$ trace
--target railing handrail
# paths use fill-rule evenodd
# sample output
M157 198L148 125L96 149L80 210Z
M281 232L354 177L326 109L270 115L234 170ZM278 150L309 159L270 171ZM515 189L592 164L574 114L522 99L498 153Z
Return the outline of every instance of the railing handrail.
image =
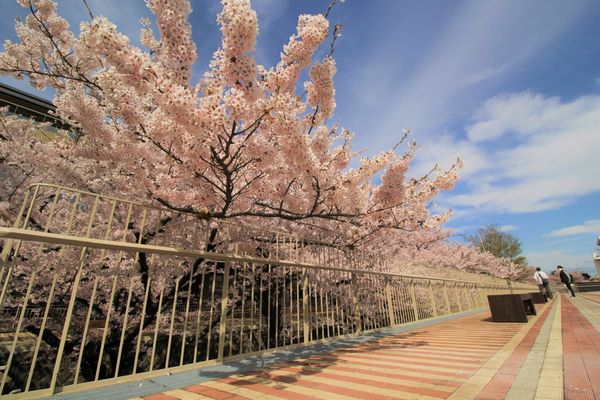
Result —
M492 287L503 286L498 284L473 281L458 280L447 278L422 276L378 271L331 267L302 262L228 254L188 249L180 249L172 247L133 243L81 237L77 236L50 233L17 228L0 227L0 238L77 246L95 248L166 255L182 257L198 257L218 261L227 262L252 263L299 267L323 270L330 270L363 274L371 274L398 278L460 283L465 284L474 284ZM520 286L514 281L513 288L529 288L527 285Z
M200 218L197 214L187 211L181 211L158 205L136 201L104 194L100 192L94 192L61 185L41 182L37 182L27 186L28 192L42 187L61 190L77 194L95 197L99 197L103 199L130 205L137 206L167 213L191 215L197 216L199 219L203 219L207 221L217 221L222 224L237 226L248 229L249 227L239 221L230 221L225 219L209 217L207 218ZM333 242L319 241L313 239L297 236L281 230L262 228L257 228L262 232L294 238L300 243L308 243L325 245L332 248L345 248L343 244ZM257 229L253 227L252 229Z
M31 184L27 188L28 192L38 187L43 187L55 189L96 197L96 196L101 197L106 200L110 200L152 209L165 212L172 213L195 215L194 213L176 210L166 207L127 199L90 191L70 187L61 185L40 182ZM295 236L291 234L283 231L271 229L260 228L261 231L290 236ZM222 223L232 224L232 222L216 218L206 218L206 220L215 219ZM302 239L299 236L298 239ZM240 225L244 227L246 226Z

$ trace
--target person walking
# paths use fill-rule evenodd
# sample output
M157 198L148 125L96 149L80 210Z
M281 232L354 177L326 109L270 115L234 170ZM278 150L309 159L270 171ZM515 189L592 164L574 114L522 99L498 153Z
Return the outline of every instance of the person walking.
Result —
M565 272L563 267L559 265L558 267L557 265L557 270L559 273L560 279L561 281L566 287L570 293L570 297L576 297L574 291L571 286L571 277Z
M548 276L545 272L541 271L541 267L536 267L536 271L534 274L534 278L538 286L540 292L544 297L552 299L553 295L551 290L549 286L549 280Z

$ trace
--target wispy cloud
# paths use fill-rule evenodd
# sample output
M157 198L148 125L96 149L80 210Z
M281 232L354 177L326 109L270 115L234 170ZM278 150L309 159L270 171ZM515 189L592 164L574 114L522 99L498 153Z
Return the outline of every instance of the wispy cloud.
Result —
M591 220L586 220L583 224L570 226L554 230L548 233L546 236L553 237L558 237L575 235L590 234L595 234L600 235L600 219L595 219Z
M542 211L557 208L569 203L578 197L600 191L600 164L591 161L597 159L597 150L600 146L600 96L585 96L566 103L555 97L547 97L529 92L497 96L487 101L475 114L473 123L467 130L468 138L453 145L450 139L445 145L447 152L467 148L471 150L462 156L467 166L472 163L475 167L467 167L464 180L468 188L467 192L449 197L448 202L456 207L483 212L508 212L512 213Z
M517 227L513 225L503 225L501 226L500 227L500 231L504 232L508 232L513 231L517 229Z
M371 132L370 136L356 137L375 151L391 147L402 127L411 127L420 143L438 132L441 126L465 116L466 105L477 103L497 90L512 75L526 67L528 62L556 38L576 23L582 12L591 4L586 0L569 3L523 2L508 0L499 2L466 1L457 3L448 11L444 20L435 30L436 38L424 37L418 40L425 45L418 52L400 39L406 35L406 21L389 24L388 32L377 39L370 52L361 57L361 70L374 72L357 75L352 87L357 109L369 114L368 122L356 121L357 117L344 118L356 124L350 128ZM403 10L393 13L395 19ZM417 36L429 33L418 31Z

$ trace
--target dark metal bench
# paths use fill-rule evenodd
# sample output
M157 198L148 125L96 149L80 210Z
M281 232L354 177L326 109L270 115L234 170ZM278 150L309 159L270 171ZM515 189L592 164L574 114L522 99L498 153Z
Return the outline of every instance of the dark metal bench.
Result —
M527 293L528 294L515 294L487 295L493 322L528 322L527 314L536 315L536 312L533 300L531 294Z

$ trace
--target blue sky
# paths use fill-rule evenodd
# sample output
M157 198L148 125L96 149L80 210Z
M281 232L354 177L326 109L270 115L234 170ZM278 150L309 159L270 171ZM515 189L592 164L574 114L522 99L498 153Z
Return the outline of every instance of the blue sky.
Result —
M548 270L558 264L592 272L591 251L600 232L600 26L600 3L594 0L551 0L429 1L347 0L334 8L331 20L345 25L334 54L338 62L336 122L356 133L355 149L369 148L367 154L374 154L391 147L398 141L403 128L410 128L421 147L412 171L416 175L426 172L436 161L447 168L458 154L465 162L461 180L456 189L439 197L437 203L441 209L452 208L456 215L448 225L456 229L456 241L485 224L497 224L522 240L524 253L532 263ZM295 30L297 14L323 12L329 1L253 0L261 24L256 59L269 66L277 62L281 47ZM197 77L203 72L220 39L215 19L220 4L215 0L194 0L191 20L200 57L194 73ZM140 16L152 17L141 0L87 0L96 15L105 15L136 42ZM3 0L0 18L0 38L14 38L14 17L25 14L22 9L8 0ZM81 0L59 0L59 8L75 28L87 15ZM0 76L0 81L31 91L26 83ZM52 93L37 93L51 99Z

